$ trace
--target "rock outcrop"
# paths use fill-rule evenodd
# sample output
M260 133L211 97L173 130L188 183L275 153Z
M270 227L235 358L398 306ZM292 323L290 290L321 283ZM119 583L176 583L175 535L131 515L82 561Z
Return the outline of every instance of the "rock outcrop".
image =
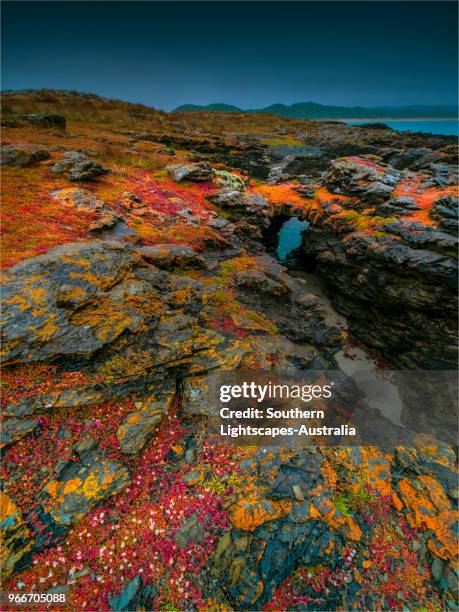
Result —
M178 182L185 180L196 182L203 182L211 180L213 176L213 170L209 164L202 163L200 164L177 164L171 165L166 168L169 174L173 180Z
M323 179L332 193L324 197L323 212L304 235L302 250L307 262L328 284L333 304L349 318L351 331L366 344L378 350L389 362L401 369L455 369L457 362L457 237L444 231L447 227L437 226L437 221L452 219L457 210L457 198L442 196L437 187L432 187L429 179L412 173L404 174L368 159L337 160ZM444 212L441 202L448 202ZM399 219L386 216L397 214Z
M138 249L115 242L95 241L64 246L11 268L5 276L3 290L2 360L4 364L57 360L70 364L78 360L91 377L99 371L105 384L101 385L95 380L75 390L62 389L53 394L30 399L24 404L7 408L7 414L13 417L29 416L40 410L40 406L79 405L126 393L126 378L134 391L148 373L149 385L158 385L168 371L172 377L179 367L193 374L230 363L236 368L245 353L239 351L237 336L214 330L215 307L220 308L214 297L215 290L196 280L171 274L170 270L182 270L188 267L203 266L204 260L190 249L168 245ZM282 267L267 258L249 263L252 270L235 274L235 284L248 291L247 305L254 288L272 295L271 314L277 309L285 311L286 295L293 294L291 316L296 318L311 342L316 341L326 355L330 355L340 347L339 335L324 323L324 315L320 308L299 301L298 286L290 280ZM257 337L274 333L275 329L260 316L251 318L235 311L231 325L255 330ZM280 346L272 352L289 352ZM92 359L98 353L96 372ZM169 271L158 269L152 261ZM130 424L137 422L138 414ZM150 426L155 424L152 416ZM17 436L22 435L17 427Z
M402 177L401 173L389 165L383 163L377 158L373 161L370 156L366 158L352 157L333 161L324 177L324 183L333 193L342 193L351 196L355 195L364 199L366 203L379 203L389 199Z
M130 477L128 469L124 466L115 462L108 461L99 455L96 450L90 450L80 453L80 461L67 463L60 471L57 479L50 480L45 486L43 492L40 496L40 500L45 512L59 525L69 526L74 524L77 520L82 519L95 504L99 503L108 497L117 493L129 483Z
M79 211L83 211L91 215L91 223L88 229L93 232L99 232L111 228L123 218L117 213L103 201L98 199L94 194L87 190L79 188L66 188L51 193L51 197L65 207L72 207Z
M97 162L89 158L85 154L73 151L71 151L66 153L63 159L52 166L52 171L56 174L64 174L70 181L88 181L108 173L109 169Z
M50 159L50 155L47 150L25 145L11 145L1 147L1 157L0 161L1 165L23 168L37 165L39 162Z
M58 114L31 114L29 115L19 115L19 119L27 122L31 124L39 127L52 128L56 128L64 130L66 129L66 120L65 116Z
M457 459L454 447L454 377L445 370L456 367L457 226L457 140L450 137L398 132L383 125L352 126L334 122L312 122L253 114L171 114L85 94L43 91L7 93L2 195L4 210L2 314L2 482L0 501L2 588L7 592L65 594L72 609L303 610L457 609ZM336 384L331 401L303 407L338 409L336 420L359 419L358 443L377 430L379 445L317 446L312 434L281 447L276 440L244 446L229 433L224 444L214 443L211 417L219 413L214 381L243 377L249 370L261 379L332 379ZM368 367L397 397L371 403L344 373L335 370ZM293 216L303 223L290 225L304 231L301 249L283 265L273 254L280 227ZM387 365L417 371L418 377L386 372ZM36 109L39 118L20 118L13 109ZM45 119L67 107L72 121ZM76 189L74 181L89 181L103 177ZM101 162L114 160L110 172ZM441 380L440 393L429 392Z
M397 506L406 508L407 520L391 531L391 546L401 554L397 558L401 576L409 569L409 549L417 551L435 567L435 579L446 590L452 586L454 572L450 546L454 539L454 498L440 492L454 469L451 454L443 467L426 454L416 450L408 461L406 451L400 450L397 461L389 460L371 450L354 448L330 452L313 450L290 451L288 458L283 458L277 450L259 450L244 464L243 483L235 502L229 509L232 530L220 539L215 555L212 574L224 583L224 590L232 606L238 609L257 610L273 597L274 591L299 567L309 568L301 575L300 592L308 606L335 610L342 603L343 585L347 583L346 608L352 608L358 591L355 581L356 568L359 580L368 580L365 568L371 567L368 560L358 561L359 551L366 540L370 556L374 545L375 554L382 541L377 524L373 519L391 514L388 501L392 495L397 499ZM354 493L347 497L340 496L339 491L329 486L330 476L336 469L341 470L340 482L351 481ZM411 529L424 523L419 504L432 516L432 532L425 538ZM380 569L372 575L375 599L388 577L376 558L372 562ZM324 559L328 566L325 590L318 591L314 567L323 568ZM358 474L366 469L376 475L363 493ZM403 475L402 479L393 479L392 474L399 469ZM431 477L439 470L443 472L439 482ZM422 475L419 482L412 478L417 469ZM437 555L440 551L450 561L440 561ZM393 593L394 599L404 600L404 594ZM405 540L410 537L410 547ZM433 561L429 551L434 553Z

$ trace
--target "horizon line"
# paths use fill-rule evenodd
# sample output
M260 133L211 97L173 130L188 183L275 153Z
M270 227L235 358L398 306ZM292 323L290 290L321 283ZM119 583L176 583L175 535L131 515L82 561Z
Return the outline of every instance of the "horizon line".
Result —
M373 104L369 105L363 104L326 103L309 100L301 100L297 102L287 103L278 101L267 104L259 109L255 107L251 108L243 108L234 103L226 102L193 103L189 102L180 103L171 110L165 112L171 112L181 106L191 106L204 107L221 104L238 108L244 111L256 110L260 110L274 106L280 106L289 107L301 104L314 104L320 106L325 106L346 108L385 109L417 108L438 107L454 107L459 110L459 104L454 102L444 103L414 104L416 103L404 104ZM163 110L153 104L148 102L138 102L120 97L111 97L84 90L47 87L38 87L40 88L0 89L0 95L4 94L34 92L44 91L68 93L75 93L89 95L109 100L117 100L134 104L141 104L159 110Z

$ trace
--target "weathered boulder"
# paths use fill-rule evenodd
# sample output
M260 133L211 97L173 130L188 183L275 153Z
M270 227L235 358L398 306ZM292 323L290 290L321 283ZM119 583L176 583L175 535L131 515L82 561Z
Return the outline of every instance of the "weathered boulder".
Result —
M57 388L44 393L21 398L16 402L12 402L7 404L4 409L4 415L10 417L23 418L42 413L53 408L72 407L86 406L90 404L99 402L109 398L123 395L122 389L118 394L114 388L107 394L106 390L100 385L79 386L61 389Z
M62 173L67 170L75 164L88 160L88 156L84 153L77 151L66 151L62 159L54 164L52 168L52 171L57 174Z
M379 215L388 217L401 216L405 216L410 214L414 211L420 210L421 207L416 204L413 198L406 196L401 196L397 197L392 197L387 201L379 205L377 210Z
M56 388L7 406L6 413L14 418L27 418L44 410L66 406L79 406L125 395L129 392L145 392L146 383L153 386L170 377L179 369L181 376L201 374L215 368L236 368L251 347L246 340L215 331L215 312L211 306L213 289L198 281L161 270L145 261L131 246L112 242L94 241L61 247L13 267L5 275L3 293L3 363L39 361L59 358L63 365L77 361L90 375L87 381L70 388ZM154 419L148 418L148 427L154 427ZM249 327L257 323L247 319ZM131 425L137 425L137 415ZM143 407L134 412L144 412Z
M104 208L101 212L96 219L93 220L89 226L89 231L98 233L113 228L116 224L122 220L122 217L113 211L108 208Z
M286 268L277 263L273 258L265 256L254 257L254 266L239 272L235 272L234 277L235 283L239 286L249 288L269 294L277 296L285 295L291 292L292 288L292 281L286 273Z
M398 493L403 504L406 508L407 518L410 526L422 529L428 528L432 531L428 543L428 547L435 556L444 559L452 559L455 553L457 537L456 528L458 516L455 506L447 496L442 485L436 478L429 475L422 475L417 478L402 478L398 484ZM441 576L436 577L439 581Z
M127 210L135 209L136 210L144 208L145 206L143 203L141 198L135 194L130 192L124 192L121 196L119 203Z
M296 455L289 461L281 465L276 477L271 484L267 494L270 499L290 499L294 500L298 498L298 493L295 487L302 492L303 500L309 493L319 482L324 483L320 469L323 463L323 459L320 453L313 451L304 450L301 456Z
M364 198L369 202L382 202L389 198L402 177L402 173L391 166L372 156L364 157L347 157L338 159L332 162L324 178L324 182L332 192L348 195L356 195Z
M410 167L418 160L430 152L425 148L420 149L412 149L391 151L386 159L388 163L397 169L402 170Z
M228 260L224 263L230 269L235 268L232 277L237 290L238 297L241 301L264 315L266 319L276 321L276 326L280 333L286 337L299 343L307 343L309 348L318 347L328 355L335 353L343 343L343 336L336 327L329 325L326 321L326 314L320 303L320 299L308 292L308 287L304 280L295 278L289 275L286 268L278 263L274 258L266 255L260 255L249 259L244 267L237 260Z
M241 191L245 191L245 184L243 179L236 174L223 170L214 170L215 180L216 184L226 188Z
M227 215L233 220L242 222L265 228L269 227L270 220L274 212L270 205L268 200L263 196L255 193L248 193L232 188L224 188L216 193L208 196L209 200L216 205L224 209Z
M224 208L232 209L233 208L237 208L241 206L241 199L243 196L243 192L238 189L225 187L216 193L209 196L209 200L215 204Z
M66 120L65 116L57 114L32 114L28 115L20 115L18 118L32 124L40 127L51 128L56 128L64 130L66 129Z
M234 226L232 225L230 221L222 217L213 217L207 220L206 221L206 225L216 229L221 230L225 229L226 232L234 230Z
M141 451L155 430L157 426L161 421L164 413L160 405L155 412L145 410L129 413L127 420L118 428L117 435L122 451L127 454L135 454Z
M231 188L226 188L208 197L214 203L224 208L234 211L239 210L248 214L258 214L269 209L269 202L265 197L254 193L245 193L239 190Z
M103 176L109 172L109 169L97 162L88 158L86 154L70 151L65 154L63 159L52 166L52 171L56 174L64 174L69 180L76 181L86 181L91 180L99 176Z
M341 577L336 581L336 573L327 588L317 591L315 580L301 591L309 608L334 610L346 600L345 607L351 609L362 590L361 573L355 574L353 569L364 560L363 568L368 567L368 544L381 529L391 531L395 550L418 551L417 562L431 564L433 577L444 591L457 592L454 579L453 522L458 518L440 480L439 473L452 470L455 460L453 448L446 445L440 448L433 445L424 449L398 448L396 465L386 455L378 451L361 448L321 449L259 449L241 464L240 483L237 489L235 502L227 509L232 527L220 538L213 560L213 574L221 583L231 605L238 609L260 609L282 582L299 568L307 569L309 578L314 578L313 566L319 566L322 576L337 569ZM372 573L372 584L387 583L387 576ZM368 478L366 487L361 486L363 469ZM381 518L375 523L373 517L383 506ZM407 518L409 529L399 513L402 508ZM340 494L336 484L348 491L345 495ZM343 600L343 583L349 587ZM411 554L409 564L414 562Z
M71 181L85 181L94 179L95 178L109 173L109 169L97 162L88 159L76 163L68 169L67 176Z
M212 369L227 370L231 371L241 368L250 368L253 359L256 363L257 369L264 370L271 370L286 375L290 373L295 373L300 369L307 369L314 364L318 353L314 348L293 343L283 336L257 336L249 339L239 340L232 343L220 352L218 363L212 364ZM180 387L182 412L187 415L214 416L218 413L218 408L212 399L215 395L215 379L212 373L208 374L201 371L192 376L185 377L181 382Z
M261 336L252 339L250 342L253 354L256 358L257 366L260 369L271 369L276 372L285 375L293 374L299 369L312 369L315 367L319 368L317 361L319 351L310 345L295 343L282 336Z
M452 196L441 196L435 201L431 215L434 219L436 215L441 216L453 219L457 219L459 216L459 198Z
M459 198L452 196L440 196L435 202L429 215L434 219L437 220L440 226L443 230L456 236L459 234Z
M62 205L75 207L76 209L83 210L90 212L95 212L101 210L106 205L103 201L97 198L98 197L88 190L77 188L67 188L59 190L51 192L51 197L62 204Z
M459 242L457 237L429 225L424 225L421 223L410 223L399 221L393 221L385 224L384 229L386 233L400 237L405 244L415 249L420 249L427 250L454 258L456 256Z
M224 161L228 166L241 169L249 175L257 178L266 179L270 175L271 167L273 160L271 153L268 146L263 144L258 140L248 136L238 143L237 151L229 150L222 156L221 151L218 157L218 161Z
M36 165L41 161L50 159L50 153L45 149L41 149L33 146L23 145L10 145L1 147L0 165L18 167L28 167Z
M203 182L210 181L213 177L214 173L212 167L206 163L199 163L194 164L190 163L191 164L177 164L169 165L166 169L173 180L180 183L182 180L186 180L196 182Z

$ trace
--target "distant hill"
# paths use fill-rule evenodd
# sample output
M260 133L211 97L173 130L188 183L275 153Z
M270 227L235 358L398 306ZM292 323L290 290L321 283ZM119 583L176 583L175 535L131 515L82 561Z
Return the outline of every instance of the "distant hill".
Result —
M186 104L178 107L171 112L240 112L244 112L243 110L235 106L225 104L221 103L216 103L214 104L210 104L206 106L202 106L190 104Z
M453 106L447 106L415 105L398 107L392 106L368 107L354 106L356 107L333 106L324 105L312 102L305 102L289 105L275 104L259 109L242 109L235 106L220 103L210 104L206 106L192 105L183 105L176 108L173 112L233 112L256 113L267 113L284 117L308 119L350 119L403 118L407 119L416 118L457 118L457 108Z

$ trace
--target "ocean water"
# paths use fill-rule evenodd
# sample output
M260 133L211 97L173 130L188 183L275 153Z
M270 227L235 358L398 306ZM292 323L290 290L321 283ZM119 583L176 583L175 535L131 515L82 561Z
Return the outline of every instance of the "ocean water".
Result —
M422 132L445 135L459 135L459 122L455 120L435 120L382 120L380 121L396 130L401 132L405 131ZM365 121L349 121L348 124L353 125L357 125L374 122L370 119Z

